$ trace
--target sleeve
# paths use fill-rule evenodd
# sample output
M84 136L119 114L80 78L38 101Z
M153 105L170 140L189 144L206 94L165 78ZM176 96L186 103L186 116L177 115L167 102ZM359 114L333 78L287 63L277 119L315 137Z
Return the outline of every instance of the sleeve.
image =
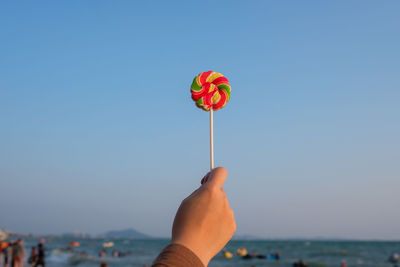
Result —
M177 244L170 244L164 248L158 256L153 263L151 267L204 267L204 266L200 259L190 250L184 246Z

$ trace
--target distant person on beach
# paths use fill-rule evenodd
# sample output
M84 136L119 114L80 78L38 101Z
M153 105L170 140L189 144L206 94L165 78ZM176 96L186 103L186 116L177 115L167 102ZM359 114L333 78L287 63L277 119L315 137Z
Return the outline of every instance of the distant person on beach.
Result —
M11 240L9 243L9 256L10 266L13 267L14 267L14 254L15 248L14 250L15 244L15 240Z
M36 248L37 247L33 246L31 248L30 258L29 256L28 263L31 264L33 266L34 266L37 260L37 257Z
M8 267L9 255L8 257L9 253L9 243L7 243L3 245L2 253L3 257L3 267Z
M40 266L45 267L45 249L43 244L41 243L39 243L38 246L38 253L36 262L34 266L35 267Z
M0 264L2 264L3 260L3 249L4 249L8 246L7 242L0 241Z
M274 255L274 259L278 261L279 261L281 256L280 257L280 253L275 253Z
M102 258L104 258L106 255L106 253L104 249L102 249L99 253L99 257Z
M236 229L236 225L233 212L230 206L226 195L222 187L227 177L227 172L225 168L219 167L209 172L201 181L201 186L185 199L182 202L177 212L173 223L171 243L164 248L153 263L152 267L202 267L207 266L210 260L220 251L221 251L233 235Z
M13 263L14 263L13 267L23 267L23 260L25 256L26 255L25 250L22 244L22 240L20 238L14 245L13 249L12 252L13 250L12 256L13 254Z
M341 264L340 266L343 267L347 267L347 263L344 259L343 261L342 259Z
M8 263L8 249L9 243L4 241L5 242L1 243L1 255L0 259L2 259L2 261L0 263L1 265L0 266L7 267Z

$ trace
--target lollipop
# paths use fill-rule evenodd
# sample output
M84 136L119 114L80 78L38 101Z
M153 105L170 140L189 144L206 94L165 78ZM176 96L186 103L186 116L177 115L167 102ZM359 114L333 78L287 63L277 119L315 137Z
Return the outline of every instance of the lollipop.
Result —
M195 102L198 107L206 111L213 110L218 110L224 107L230 98L231 88L227 79L220 73L215 72L211 71L201 73L195 77L191 86L191 90L192 98Z
M191 86L191 92L192 98L195 102L197 107L210 112L210 167L211 171L214 167L213 136L213 110L218 110L224 107L230 99L231 89L229 82L221 73L211 71L207 71L199 74L195 77Z

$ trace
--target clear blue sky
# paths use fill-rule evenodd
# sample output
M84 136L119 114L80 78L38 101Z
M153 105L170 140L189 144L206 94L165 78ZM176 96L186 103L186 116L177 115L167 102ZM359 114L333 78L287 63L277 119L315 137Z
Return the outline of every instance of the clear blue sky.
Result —
M154 236L168 236L175 211L181 200L199 185L199 181L208 170L208 113L196 108L190 97L189 87L195 74L211 69L223 73L231 81L232 97L227 107L215 113L215 164L228 168L229 176L225 187L236 216L239 234L250 234L265 237L330 237L400 239L400 1L355 1L174 1L9 1L1 1L0 9L0 226L19 232L60 233L76 230L97 234L108 230L132 227Z

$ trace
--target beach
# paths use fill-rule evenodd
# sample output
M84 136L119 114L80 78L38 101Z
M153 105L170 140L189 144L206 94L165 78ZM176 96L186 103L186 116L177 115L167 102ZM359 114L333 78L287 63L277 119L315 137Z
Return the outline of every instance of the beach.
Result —
M347 262L347 266L373 266L390 267L395 266L387 261L391 253L400 251L400 242L374 241L294 240L233 240L226 245L226 250L232 253L233 257L229 259L224 258L220 252L210 263L209 267L236 266L240 267L263 266L291 266L300 259L304 260L309 266L339 267L343 260ZM99 266L101 262L107 262L108 266L122 267L150 265L160 251L169 241L168 239L155 239L139 240L129 239L73 238L50 237L46 239L45 245L46 251L46 263L47 267L68 266L78 266L82 267ZM256 253L266 256L266 259L245 259L235 254L236 250L243 247L250 253ZM31 246L37 245L39 238L24 238L24 246L29 256ZM128 254L122 257L112 257L113 250ZM78 242L80 246L72 248L72 251L67 251L67 247L72 242ZM270 258L270 254L279 253L281 257L279 261ZM104 258L99 258L99 252L103 249L107 252ZM113 246L105 249L103 243L112 242Z

